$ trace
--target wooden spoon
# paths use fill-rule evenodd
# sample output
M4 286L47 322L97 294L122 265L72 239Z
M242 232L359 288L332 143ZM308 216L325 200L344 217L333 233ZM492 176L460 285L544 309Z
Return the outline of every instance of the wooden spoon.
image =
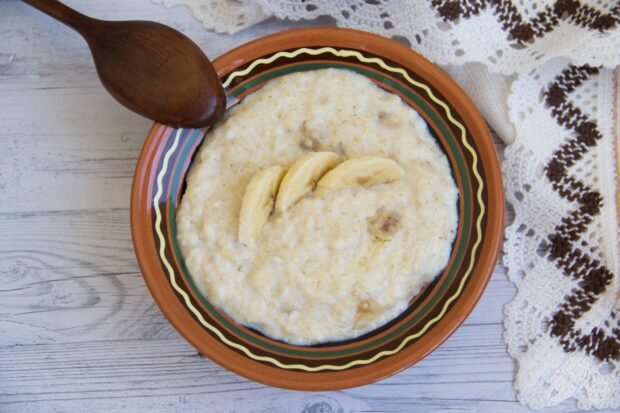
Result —
M155 22L143 21L107 21L94 19L79 13L56 0L23 0L28 4L42 11L79 32L88 43L101 81L110 94L122 104L135 112L159 122L179 127L202 127L214 124L223 114L226 105L224 92L218 77L211 63L198 46L183 34L167 26Z

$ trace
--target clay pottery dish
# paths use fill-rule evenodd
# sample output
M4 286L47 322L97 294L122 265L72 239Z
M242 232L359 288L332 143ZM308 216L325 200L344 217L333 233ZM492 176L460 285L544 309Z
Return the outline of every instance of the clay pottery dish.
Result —
M138 162L133 183L131 203L131 225L135 250L145 281L159 307L180 334L203 354L224 367L250 379L277 387L307 390L332 390L362 385L384 378L416 363L439 346L461 325L479 300L492 274L503 238L504 200L501 176L495 149L484 121L469 98L441 69L403 45L379 36L359 31L331 28L315 28L283 32L253 41L229 52L215 60L214 65L227 95L227 110L274 78L289 73L330 67L347 69L366 76L382 88L397 95L421 114L449 161L459 190L459 228L448 265L440 275L411 300L407 310L386 325L355 339L312 346L295 346L274 340L235 322L200 293L185 266L176 239L175 214L184 190L184 180L193 157L208 129L176 129L155 123L148 135Z

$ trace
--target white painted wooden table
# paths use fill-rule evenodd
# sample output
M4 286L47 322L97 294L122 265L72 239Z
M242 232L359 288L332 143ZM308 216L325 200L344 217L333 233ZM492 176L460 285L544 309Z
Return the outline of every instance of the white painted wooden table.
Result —
M129 192L135 162L151 122L123 109L101 87L84 41L70 30L16 0L0 0L0 338L0 412L186 412L203 411L232 412L471 411L507 412L528 411L516 401L512 383L515 366L502 341L502 308L515 291L499 265L482 300L468 320L443 346L417 365L379 383L345 391L322 393L284 391L255 383L224 370L199 354L167 323L147 291L134 258L129 229ZM113 19L149 19L164 22L190 35L212 58L253 38L300 24L270 21L234 36L213 34L203 29L185 8L165 9L143 0L82 1L72 0L69 4L97 17ZM575 407L569 402L548 411L570 411Z

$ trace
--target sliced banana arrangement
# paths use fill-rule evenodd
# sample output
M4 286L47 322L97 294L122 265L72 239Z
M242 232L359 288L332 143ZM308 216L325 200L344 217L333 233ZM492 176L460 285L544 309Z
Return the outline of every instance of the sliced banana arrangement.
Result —
M260 235L262 229L272 212L283 213L292 207L300 200L314 191L317 196L324 196L335 190L354 187L366 187L398 181L404 174L404 170L394 160L380 156L363 156L342 161L341 157L333 152L310 152L300 158L286 171L283 167L278 165L261 170L252 177L247 186L241 204L238 234L240 242L250 246L254 245ZM377 223L370 222L370 230L378 239L389 240L398 226L398 218L386 215L376 219ZM389 221L389 225L385 225L385 220Z

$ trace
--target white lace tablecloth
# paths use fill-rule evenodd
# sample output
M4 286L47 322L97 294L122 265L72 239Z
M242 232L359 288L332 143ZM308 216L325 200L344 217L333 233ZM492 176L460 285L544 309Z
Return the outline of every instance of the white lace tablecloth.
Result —
M492 129L509 145L504 153L503 168L507 201L514 212L514 220L507 229L503 261L517 289L516 297L505 307L505 337L509 352L518 361L514 387L521 402L534 408L551 406L573 397L580 408L620 408L620 316L618 275L620 268L617 175L620 62L620 2L599 0L518 1L500 0L340 0L152 0L167 5L186 4L207 29L233 33L273 16L295 20L331 16L339 25L366 30L408 41L412 48L448 71L474 100Z

